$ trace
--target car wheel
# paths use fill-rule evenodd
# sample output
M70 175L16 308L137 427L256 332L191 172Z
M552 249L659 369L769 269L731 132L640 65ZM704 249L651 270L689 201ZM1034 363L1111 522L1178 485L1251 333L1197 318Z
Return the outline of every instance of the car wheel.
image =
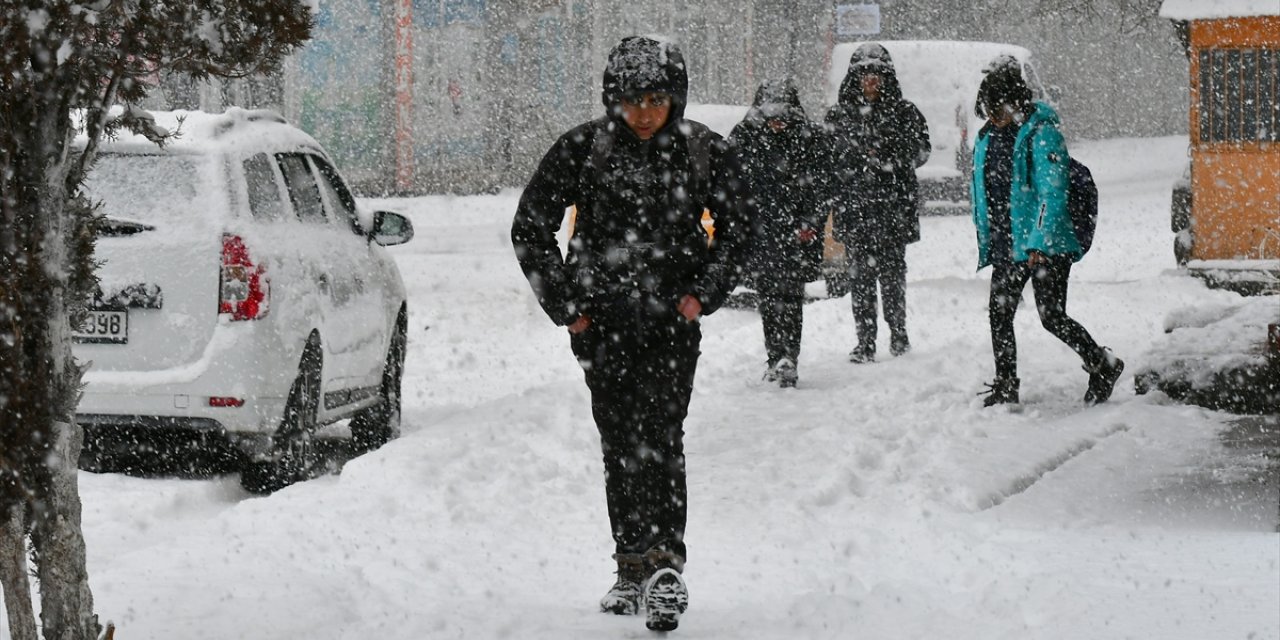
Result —
M385 361L378 403L357 414L350 423L352 449L358 453L375 450L400 435L401 417L401 390L407 342L407 322L403 310L397 322Z
M274 440L273 450L267 460L245 462L241 474L241 485L248 492L262 494L268 494L308 478L317 457L315 451L313 440L317 425L321 391L321 357L318 344L313 342L308 344L299 367L299 372L291 387L281 425Z

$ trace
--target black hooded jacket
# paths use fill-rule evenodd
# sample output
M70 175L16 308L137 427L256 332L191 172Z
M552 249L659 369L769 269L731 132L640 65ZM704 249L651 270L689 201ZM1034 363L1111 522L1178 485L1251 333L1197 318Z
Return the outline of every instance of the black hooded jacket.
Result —
M689 293L697 297L706 315L720 307L734 286L748 244L751 212L737 156L724 139L703 125L683 118L687 95L687 73L680 52L674 45L636 36L622 41L610 54L603 80L602 98L609 115L581 125L562 135L545 155L523 193L512 226L512 240L518 260L545 312L556 324L569 325L580 315L632 314L638 307L651 317L676 319L678 299ZM648 140L640 140L621 119L622 96L661 91L672 96L672 111L666 124ZM556 235L570 205L576 207L575 225L567 256L561 254ZM710 242L700 220L706 208L714 220L714 240Z
M744 120L735 126L730 138L741 154L745 178L755 201L757 235L748 259L749 279L760 290L788 289L817 277L822 253L822 234L826 212L823 203L826 188L822 180L828 172L827 138L821 128L807 119L796 88L789 82L761 84ZM802 243L797 234L803 229L815 230L816 238ZM769 121L781 121L785 128L775 131Z
M851 58L849 70L841 85L837 104L828 111L825 122L833 140L835 174L829 195L836 212L836 238L855 249L916 242L919 238L918 201L919 189L915 169L927 162L931 149L927 124L918 107L904 98L888 51L878 44L867 44L858 48ZM861 93L861 78L870 73L881 75L882 83L878 100L869 101Z

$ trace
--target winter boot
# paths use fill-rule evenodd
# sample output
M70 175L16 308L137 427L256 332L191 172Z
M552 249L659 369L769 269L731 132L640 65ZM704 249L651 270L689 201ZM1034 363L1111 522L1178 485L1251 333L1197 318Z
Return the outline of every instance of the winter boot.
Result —
M643 554L614 554L618 566L616 582L600 602L601 611L618 615L636 615L642 604L643 586L648 576Z
M688 604L688 591L681 574L683 562L672 553L657 551L651 551L645 556L654 572L645 584L644 595L646 610L646 628L655 631L672 631L678 627L679 617L686 611Z
M781 388L791 388L795 387L798 381L798 373L797 368L793 361L789 358L782 358L779 362L776 368L776 380Z
M890 349L891 355L895 357L901 356L909 352L911 348L909 341L905 333L895 334L891 337Z
M983 402L983 407L990 407L1000 404L1015 404L1019 402L1019 394L1020 380L1016 378L997 378L987 385L988 390L978 395L987 395Z
M1106 348L1101 348L1096 363L1092 366L1087 365L1083 368L1090 374L1088 388L1084 397L1084 402L1088 405L1098 404L1107 401L1112 394L1115 385L1124 369L1124 362L1115 356Z
M870 348L866 348L860 344L849 353L849 361L856 364L872 363L875 362L875 351L874 347Z

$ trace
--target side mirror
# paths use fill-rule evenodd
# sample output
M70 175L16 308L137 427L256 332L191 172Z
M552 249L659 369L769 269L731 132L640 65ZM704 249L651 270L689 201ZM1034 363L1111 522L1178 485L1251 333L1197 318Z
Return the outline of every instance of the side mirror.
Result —
M400 245L408 242L413 238L414 232L412 224L409 219L398 213L377 210L374 214L374 223L370 238L379 245L386 246Z

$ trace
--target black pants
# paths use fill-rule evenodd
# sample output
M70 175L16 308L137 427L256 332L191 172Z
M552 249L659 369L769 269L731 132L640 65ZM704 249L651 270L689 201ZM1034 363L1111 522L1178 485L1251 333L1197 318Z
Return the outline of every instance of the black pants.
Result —
M849 267L852 309L860 349L874 354L877 336L877 282L879 286L884 318L895 340L906 341L906 276L905 245L890 245L871 249L858 249L851 251Z
M686 554L684 539L687 511L687 496L683 439L683 424L692 392L701 335L699 325L676 317L658 319L636 313L613 319L597 318L588 330L571 338L571 345L583 369L592 398L592 410L602 442L608 508L617 554L642 554L653 549L674 554L683 562Z
M1017 352L1014 325L1014 317L1025 286L1030 280L1041 322L1048 331L1075 351L1089 367L1099 362L1101 350L1085 328L1066 314L1068 279L1072 264L1070 257L1052 257L1048 264L1033 268L1027 263L994 264L989 303L989 315L997 378L1017 378Z
M771 368L784 358L790 359L793 364L798 364L800 351L803 322L804 282L787 282L761 288L758 308L762 321L768 364Z

